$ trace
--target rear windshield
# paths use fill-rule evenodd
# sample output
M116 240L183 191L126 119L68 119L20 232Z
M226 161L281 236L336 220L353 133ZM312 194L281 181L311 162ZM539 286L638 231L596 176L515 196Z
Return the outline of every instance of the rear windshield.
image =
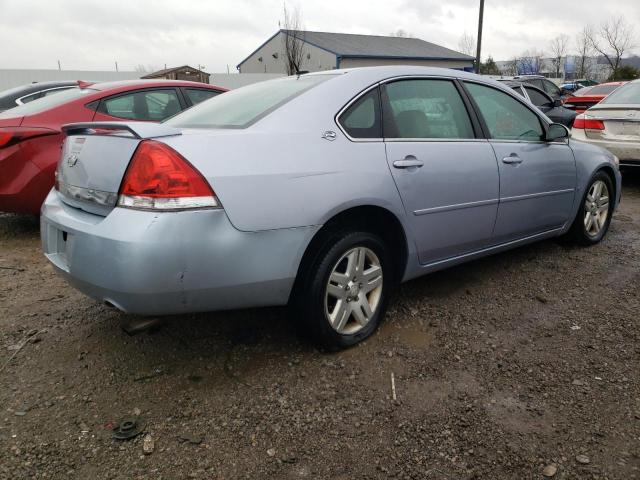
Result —
M166 124L177 127L188 128L245 128L272 112L297 96L319 84L336 76L335 74L317 74L287 77L258 83L247 86L225 93L191 108L167 120Z
M10 118L32 114L39 113L58 106L69 101L74 100L83 96L96 92L97 90L86 88L76 88L78 87L60 91L54 95L50 95L13 108L0 113L0 118Z
M601 103L608 104L633 104L635 105L640 104L640 82L634 82L622 86L605 98Z
M609 94L620 87L620 85L597 85L599 86L595 86L589 90L588 95L607 95Z

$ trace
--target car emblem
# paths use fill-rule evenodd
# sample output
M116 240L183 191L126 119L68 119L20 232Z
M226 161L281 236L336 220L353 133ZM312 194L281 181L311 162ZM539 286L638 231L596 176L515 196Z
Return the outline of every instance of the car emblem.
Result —
M71 167L75 166L78 160L78 155L74 153L73 153L67 156L67 164L70 168Z
M336 133L333 131L326 131L322 134L322 138L329 141L334 141L336 138Z

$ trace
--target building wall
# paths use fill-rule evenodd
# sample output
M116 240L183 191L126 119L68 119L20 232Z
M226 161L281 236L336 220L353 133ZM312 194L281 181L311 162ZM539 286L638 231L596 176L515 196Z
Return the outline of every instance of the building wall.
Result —
M355 58L343 58L340 63L340 68L349 68L375 66L408 65L425 66L460 69L473 67L473 61L455 61L433 60L390 59Z
M239 69L240 73L265 73L286 74L286 58L284 48L283 39L284 33L280 32L256 51L244 62L240 65ZM335 55L317 47L305 43L302 66L301 70L312 71L318 71L335 69L336 65L336 59ZM278 59L273 57L274 53L277 54ZM261 57L262 61L258 61Z
M0 69L0 91L14 87L35 82L52 81L78 80L95 81L108 81L127 80L140 78L141 73L135 72L93 71L63 70L17 69Z

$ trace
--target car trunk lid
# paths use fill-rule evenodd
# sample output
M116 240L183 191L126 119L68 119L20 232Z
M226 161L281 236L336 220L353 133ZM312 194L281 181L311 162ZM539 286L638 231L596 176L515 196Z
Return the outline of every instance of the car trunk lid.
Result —
M63 145L62 154L56 172L56 187L63 201L69 205L99 215L106 216L117 204L118 192L128 165L138 145L142 140L147 139L180 135L180 130L165 125L139 122L120 123L116 122L93 122L71 124L63 126L63 131L67 136Z
M607 105L608 106L600 105L602 106L590 110L585 114L587 118L601 121L605 125L603 130L588 129L584 131L587 138L607 141L632 142L636 142L640 141L640 105L636 106L631 106L627 105L618 107Z

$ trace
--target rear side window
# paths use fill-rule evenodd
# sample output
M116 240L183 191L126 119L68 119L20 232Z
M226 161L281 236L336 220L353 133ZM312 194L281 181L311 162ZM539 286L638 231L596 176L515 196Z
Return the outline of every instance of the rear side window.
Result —
M601 103L606 104L631 104L636 105L640 104L640 82L633 82L620 87L603 100Z
M340 116L339 121L350 137L357 138L382 138L382 130L380 108L379 89L375 88L361 97L353 104Z
M211 98L221 93L217 91L213 90L197 89L188 88L184 90L187 96L193 105L195 105Z
M446 139L467 139L475 137L471 121L462 99L453 82L448 80L424 79L398 80L384 86L384 138Z
M537 115L520 102L506 93L494 88L479 84L465 82L466 88L478 107L481 114L489 131L491 138L505 140L538 141L543 138L544 131Z
M613 92L618 89L621 85L599 85L592 87L590 91L589 89L588 95L607 95Z
M257 83L236 89L216 97L210 101L204 102L189 109L169 120L167 124L178 127L187 128L246 128L290 101L297 96L321 83L334 78L337 74L311 74L305 75L293 76Z
M162 89L158 90L138 91L105 99L102 103L100 107L101 112L114 117L126 119L146 121L161 121L180 112L181 108L176 91L172 89Z
M532 103L537 106L547 106L551 104L552 100L537 89L529 87L525 87L527 91L529 97Z

